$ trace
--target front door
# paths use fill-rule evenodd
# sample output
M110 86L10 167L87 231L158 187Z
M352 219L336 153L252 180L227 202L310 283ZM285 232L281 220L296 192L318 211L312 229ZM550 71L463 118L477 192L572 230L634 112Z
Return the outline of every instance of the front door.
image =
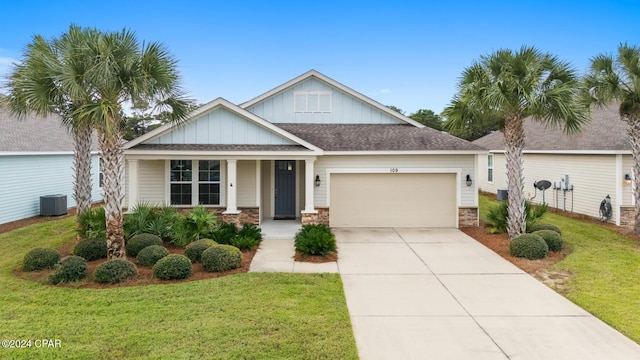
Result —
M295 197L296 191L296 179L295 160L283 160L281 161L275 161L275 219L295 219L296 215Z

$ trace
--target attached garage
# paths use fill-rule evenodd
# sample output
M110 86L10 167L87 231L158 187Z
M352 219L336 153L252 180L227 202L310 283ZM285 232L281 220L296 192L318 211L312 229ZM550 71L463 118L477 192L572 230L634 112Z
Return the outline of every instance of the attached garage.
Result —
M330 181L330 226L335 227L457 227L457 186L456 173L332 173Z

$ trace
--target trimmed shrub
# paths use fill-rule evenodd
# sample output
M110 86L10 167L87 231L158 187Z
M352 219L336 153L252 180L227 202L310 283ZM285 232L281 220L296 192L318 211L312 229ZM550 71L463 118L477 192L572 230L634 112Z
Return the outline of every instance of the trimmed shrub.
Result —
M220 272L239 268L242 264L242 255L239 249L230 245L218 244L207 249L202 253L201 258L202 264L204 269L209 272Z
M49 248L35 248L30 251L24 256L23 263L23 271L29 272L42 270L46 268L52 268L60 260L61 256L59 252L53 249Z
M542 237L534 234L524 234L514 238L510 243L510 252L512 256L521 257L532 260L541 259L547 256L548 252L548 246Z
M561 250L563 245L563 240L560 234L552 230L539 230L532 233L532 234L537 235L543 238L543 240L547 243L549 251L553 251L556 252Z
M222 223L214 233L213 231L213 239L219 244L231 244L231 240L238 235L238 229L236 225L232 223Z
M126 280L137 275L137 270L136 265L127 260L121 259L112 259L97 266L94 272L94 281L103 284L115 284Z
M78 256L67 256L59 261L55 266L53 272L48 279L50 283L55 285L67 282L71 282L81 280L88 276L88 268L86 260L82 257Z
M554 225L550 224L548 224L538 223L526 228L528 233L532 233L541 230L549 230L554 231L561 235L562 234L560 228Z
M326 225L320 224L308 224L302 226L301 230L295 235L295 250L306 256L311 255L319 255L324 257L328 256L330 252L336 252L337 250L335 236Z
M231 239L231 245L241 250L246 250L251 249L258 245L260 241L250 236L241 236L239 235Z
M136 257L141 250L148 246L155 245L163 245L163 241L159 236L151 234L146 233L142 233L134 236L126 243L126 247L127 255L134 257Z
M171 254L164 257L157 262L153 267L153 273L154 277L164 280L171 280L184 279L190 277L192 273L192 265L190 260L186 256L178 254Z
M239 230L237 234L238 237L248 237L257 240L258 242L262 240L262 236L261 229L257 226L253 224L245 223Z
M146 247L139 252L136 258L139 266L153 266L158 261L163 258L169 255L169 251L165 247L158 245L151 245Z
M507 232L508 224L508 202L504 201L488 210L486 223L490 226L490 233L503 233ZM547 204L541 204L533 206L531 204L528 200L525 200L525 210L526 228L528 229L544 216L548 209Z
M85 210L79 213L77 218L78 222L78 233L82 239L93 238L99 239L106 238L106 219L104 207L96 207Z
M107 247L105 239L86 239L81 241L74 247L73 254L79 256L83 258L87 261L90 261L107 257Z
M193 262L200 262L202 252L203 252L210 247L217 244L216 242L210 239L200 239L189 244L185 249L184 254Z

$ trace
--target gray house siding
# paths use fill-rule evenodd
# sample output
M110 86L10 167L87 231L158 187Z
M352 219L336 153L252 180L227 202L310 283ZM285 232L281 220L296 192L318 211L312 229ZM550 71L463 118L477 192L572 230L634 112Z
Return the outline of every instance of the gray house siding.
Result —
M40 196L62 194L67 196L67 206L73 208L76 204L73 195L73 154L34 155L0 155L0 224L40 215ZM99 158L96 154L92 156L92 201L102 201L102 190L99 186Z

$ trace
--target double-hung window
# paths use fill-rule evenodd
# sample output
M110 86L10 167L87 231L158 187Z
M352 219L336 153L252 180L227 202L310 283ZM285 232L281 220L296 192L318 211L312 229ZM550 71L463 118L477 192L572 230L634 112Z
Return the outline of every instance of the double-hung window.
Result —
M489 182L493 182L493 174L494 168L493 164L494 156L493 154L489 154L487 157L487 181Z
M199 205L220 205L220 181L221 177L220 164L220 160L170 160L170 201L171 205L184 205L188 206Z

